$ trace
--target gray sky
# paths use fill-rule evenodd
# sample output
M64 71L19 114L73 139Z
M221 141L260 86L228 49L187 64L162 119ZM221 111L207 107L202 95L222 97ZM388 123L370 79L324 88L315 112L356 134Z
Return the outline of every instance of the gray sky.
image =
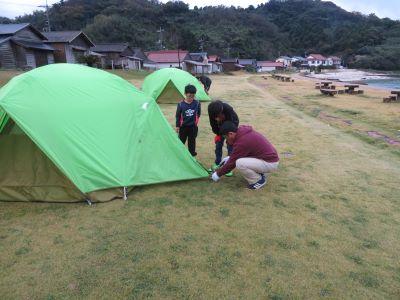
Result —
M388 17L396 20L400 20L400 0L331 0L339 6L349 11L358 11L365 14L375 13L379 18ZM36 6L45 4L46 0L0 0L0 16L5 16L11 18L31 12L36 9L41 9ZM215 5L237 6L246 7L250 5L256 6L267 1L253 0L231 0L227 1L215 0L184 0L184 2L188 3L192 9L196 5L200 7L208 5L217 6ZM58 0L48 0L49 5L60 1ZM168 0L161 0L161 2L168 2Z

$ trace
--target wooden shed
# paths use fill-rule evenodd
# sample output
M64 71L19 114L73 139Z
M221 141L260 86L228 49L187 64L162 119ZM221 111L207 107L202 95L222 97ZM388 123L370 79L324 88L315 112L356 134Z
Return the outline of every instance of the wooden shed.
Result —
M30 23L23 23L21 24L0 24L0 68L7 68L11 69L16 68L29 69L34 68L52 63L54 63L54 48L45 43L46 37L36 29Z
M221 61L222 65L223 63L223 68L224 72L235 71L236 71L240 70L244 68L244 66L240 65L238 59L234 58L222 58Z
M94 43L81 31L53 31L49 32L41 32L48 40L44 43L51 45L55 50L54 54L54 58L56 63L79 63L82 56L89 54L90 48L94 46Z

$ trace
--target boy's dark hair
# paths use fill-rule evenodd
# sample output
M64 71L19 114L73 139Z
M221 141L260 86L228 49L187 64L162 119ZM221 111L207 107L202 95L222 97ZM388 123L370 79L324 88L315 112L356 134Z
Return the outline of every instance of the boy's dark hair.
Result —
M222 125L220 129L220 135L224 135L228 133L229 132L237 132L237 127L233 122L229 121L225 121Z
M219 114L223 112L223 105L222 101L218 100L211 102L208 106L208 112L209 116L213 119L217 117Z
M196 94L197 90L195 86L190 84L186 86L185 87L185 94L189 94L188 93L192 94Z

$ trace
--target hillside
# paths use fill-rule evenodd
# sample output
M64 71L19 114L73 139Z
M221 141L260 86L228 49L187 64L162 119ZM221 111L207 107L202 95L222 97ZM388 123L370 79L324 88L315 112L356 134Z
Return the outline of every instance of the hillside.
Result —
M146 50L159 49L159 35L157 31L161 26L164 31L163 43L166 48L174 48L179 47L197 52L203 44L203 50L225 56L253 57L260 60L272 59L279 55L302 55L313 52L342 56L350 67L390 70L400 69L400 62L397 58L400 54L400 22L391 20L387 18L381 19L373 14L366 16L359 13L347 12L331 2L324 2L317 0L272 0L257 7L240 8L219 6L189 9L188 5L180 1L163 4L155 0L65 0L53 5L50 10L51 25L53 30L72 30L83 29L95 42L114 41L127 41L133 46L141 47ZM14 20L0 18L0 22L30 22L40 29L45 26L45 12L37 11L32 14L19 17Z

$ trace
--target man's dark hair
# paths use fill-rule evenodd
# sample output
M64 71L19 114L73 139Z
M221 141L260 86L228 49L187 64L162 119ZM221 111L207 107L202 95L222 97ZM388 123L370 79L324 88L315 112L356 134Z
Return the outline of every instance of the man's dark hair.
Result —
M195 86L190 84L188 85L186 85L185 88L185 94L189 94L188 93L192 94L196 94L197 90Z
M218 100L211 102L208 106L208 112L209 116L213 119L217 117L219 114L223 112L223 105L222 101Z
M225 121L220 128L220 135L225 135L229 132L237 132L238 127L232 122L230 121Z

